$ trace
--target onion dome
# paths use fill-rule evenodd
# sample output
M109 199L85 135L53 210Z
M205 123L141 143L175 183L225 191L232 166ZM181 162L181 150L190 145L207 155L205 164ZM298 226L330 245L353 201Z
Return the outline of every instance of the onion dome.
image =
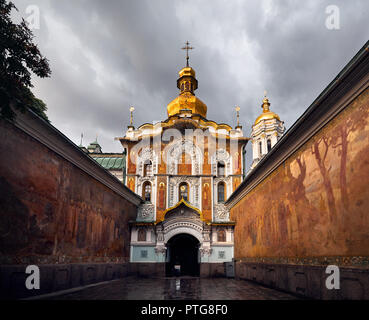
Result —
M279 115L271 111L270 110L270 106L269 99L265 96L263 100L263 103L261 107L263 108L263 112L256 120L254 124L255 125L262 121L263 120L267 120L276 119L280 121Z
M207 114L207 106L200 99L195 96L194 92L198 87L198 80L197 82L195 71L192 67L187 66L179 71L179 78L177 81L177 86L180 91L179 96L169 103L167 107L168 117L179 114L181 110L191 110L192 114L198 114L205 118Z

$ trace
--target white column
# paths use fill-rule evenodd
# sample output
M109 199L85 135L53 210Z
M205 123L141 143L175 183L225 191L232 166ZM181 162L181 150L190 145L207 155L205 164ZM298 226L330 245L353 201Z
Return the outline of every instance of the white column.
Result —
M151 238L152 234L151 229L147 229L146 232L146 240L147 242L151 242L152 236Z
M274 132L273 132L271 140L271 145L272 147L276 144L278 140L277 135L277 131L276 131Z
M257 138L253 139L252 148L253 146L253 160L257 159L259 157L258 154L258 141L255 139Z
M267 144L267 139L264 133L264 138L262 138L263 143L262 141L263 156L264 155L268 153Z
M137 235L137 228L133 227L132 229L131 236L131 242L136 242L138 238Z
M226 232L226 242L232 242L232 231L227 229Z

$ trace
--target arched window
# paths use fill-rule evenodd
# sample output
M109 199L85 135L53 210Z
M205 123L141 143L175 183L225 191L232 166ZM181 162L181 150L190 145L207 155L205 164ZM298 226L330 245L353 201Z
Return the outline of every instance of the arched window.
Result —
M188 184L184 182L179 185L179 200L183 199L182 198L186 201L188 201Z
M218 185L218 203L226 201L225 200L225 184L223 182L219 182Z
M140 228L138 231L138 241L146 241L146 230L144 228Z
M219 177L224 177L225 175L225 165L223 161L219 161L217 164L217 173Z
M259 145L259 154L261 157L262 153L262 143L260 140Z
M181 91L184 91L184 83L182 83L181 86Z
M269 138L267 141L267 147L268 153L271 149L271 141Z
M144 200L147 202L151 202L151 183L147 181L143 184L143 195L142 195Z
M217 234L217 241L220 242L226 242L226 235L225 230L222 229L218 231Z
M150 160L146 160L144 164L144 176L152 176L152 162Z

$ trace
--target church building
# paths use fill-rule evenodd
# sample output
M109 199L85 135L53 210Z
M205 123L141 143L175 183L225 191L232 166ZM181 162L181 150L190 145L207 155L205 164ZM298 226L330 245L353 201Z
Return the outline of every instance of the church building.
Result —
M252 138L244 137L242 127L239 123L239 107L236 107L237 115L237 125L234 129L229 124L215 122L207 118L207 105L194 94L198 86L195 70L189 66L187 52L187 65L179 71L177 82L179 95L167 105L168 118L160 122L143 124L136 129L133 125L133 107L131 107L131 121L125 136L116 138L123 145L123 154L113 154L103 153L97 141L93 142L86 151L101 165L123 182L133 191L142 197L143 201L139 208L136 221L131 222L130 262L138 268L147 268L146 274L152 273L172 275L176 272L182 275L214 275L224 273L224 262L231 262L234 256L234 246L233 234L235 223L230 220L229 213L224 203L242 182L246 174L246 145L251 139L253 152L252 169L275 144L284 132L284 126L278 115L270 111L268 98L264 98L262 106L263 111L252 127ZM187 42L186 50L190 49Z

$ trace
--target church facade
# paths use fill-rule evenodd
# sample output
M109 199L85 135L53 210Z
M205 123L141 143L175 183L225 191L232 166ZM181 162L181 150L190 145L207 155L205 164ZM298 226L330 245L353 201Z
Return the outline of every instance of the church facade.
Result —
M224 203L243 180L245 171L245 148L250 138L243 136L242 128L239 124L234 128L227 124L215 122L207 119L207 106L195 94L198 84L194 69L188 65L179 71L177 86L180 91L178 96L167 105L168 119L157 123L147 123L135 128L131 123L124 137L118 138L126 152L126 166L125 181L128 187L142 197L144 202L139 208L136 221L131 222L131 242L130 263L158 263L166 266L166 274L170 276L178 267L181 274L196 275L214 271L212 267L218 265L222 269L225 262L232 261L234 252L233 241L234 222L230 220L229 213ZM278 130L280 121L277 115L271 117L264 111L258 122L263 124L271 120L278 122L276 128L268 123L274 144L283 130Z
M142 197L143 202L139 207L136 220L131 222L130 262L141 268L149 266L151 274L155 269L159 274L165 273L169 275L176 273L191 275L223 273L224 262L231 262L234 257L234 222L230 220L229 212L224 203L241 183L246 175L246 145L251 139L253 154L252 169L275 144L284 132L284 126L278 115L271 111L269 100L265 97L262 104L263 111L252 126L252 137L244 137L242 127L239 123L239 108L237 107L237 124L235 128L225 123L220 123L207 119L207 105L194 94L198 86L195 70L188 65L180 70L177 82L179 95L167 105L167 119L154 123L146 123L134 128L132 120L133 107L131 110L131 122L124 136L116 138L122 145L124 151L120 154L103 153L97 140L84 149L100 164L128 186L128 188Z

